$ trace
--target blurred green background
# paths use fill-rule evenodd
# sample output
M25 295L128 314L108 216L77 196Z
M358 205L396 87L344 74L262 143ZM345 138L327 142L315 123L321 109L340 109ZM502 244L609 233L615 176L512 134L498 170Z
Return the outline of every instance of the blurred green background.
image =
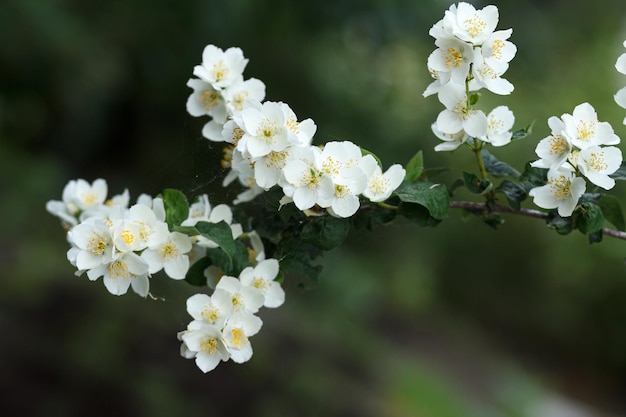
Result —
M202 120L186 115L187 82L206 44L241 47L250 61L244 75L265 81L268 99L288 102L300 118L312 117L318 125L317 143L347 138L377 153L386 165L406 162L415 151L423 149L427 167L454 166L454 175L474 169L471 154L435 154L436 139L428 129L443 106L434 98L420 95L430 81L425 62L435 45L427 32L451 4L440 0L229 1L197 0L4 0L0 5L0 175L0 333L0 416L170 416L174 415L495 417L626 416L626 243L609 239L591 247L580 233L561 238L533 219L512 218L497 232L458 213L435 229L421 229L401 221L373 232L355 231L342 247L329 253L318 285L303 291L287 276L287 303L278 310L263 310L264 328L252 341L256 354L245 366L226 362L206 376L179 355L176 333L189 322L183 303L196 289L160 276L153 279L153 292L166 301L144 300L132 294L117 298L108 294L101 283L75 276L64 255L68 247L58 221L44 211L45 201L60 198L63 186L73 178L106 178L112 195L128 188L134 200L142 192L155 194L167 187L178 187L190 197L208 191L213 203L230 202L235 192L221 190L220 149L201 137ZM548 133L547 118L571 112L576 105L588 100L624 139L623 111L611 97L626 81L613 67L626 39L626 17L621 0L519 0L501 2L499 30L511 27L518 53L505 77L517 87L511 96L501 97L485 92L480 104L486 110L504 103L516 113L516 129L536 120L533 136L492 152L520 169L534 157L535 144ZM616 194L625 199L624 184L617 184Z

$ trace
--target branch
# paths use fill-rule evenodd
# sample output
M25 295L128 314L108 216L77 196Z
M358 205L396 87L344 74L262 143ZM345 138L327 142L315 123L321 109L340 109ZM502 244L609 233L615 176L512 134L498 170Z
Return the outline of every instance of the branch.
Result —
M484 203L461 201L450 201L450 208L459 208L479 212L489 212L487 211L506 213L524 216L526 217L537 218L545 220L548 218L548 213L542 212L537 210L521 208L520 210L516 210L508 206L500 205L496 205L492 210ZM618 230L604 227L602 230L603 235L612 237L623 240L626 240L626 233Z

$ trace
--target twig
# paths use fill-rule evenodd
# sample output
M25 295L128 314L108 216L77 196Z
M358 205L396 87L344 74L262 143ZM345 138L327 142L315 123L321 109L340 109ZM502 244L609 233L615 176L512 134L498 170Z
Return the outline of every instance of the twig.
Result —
M496 205L492 208L490 208L484 203L461 201L450 201L450 208L459 208L479 212L499 212L519 215L532 218L547 219L548 217L548 213L542 212L537 210L521 208L520 210L516 210L508 206ZM626 233L618 230L604 227L602 230L603 235L609 236L617 239L626 240Z

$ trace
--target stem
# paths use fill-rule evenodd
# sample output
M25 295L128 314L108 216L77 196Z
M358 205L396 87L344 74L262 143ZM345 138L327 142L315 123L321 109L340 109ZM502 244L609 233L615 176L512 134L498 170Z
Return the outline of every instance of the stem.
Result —
M481 177L482 180L488 179L488 176L484 162L481 151L482 149L482 142L479 146L478 143L478 139L474 139L475 145L473 148L473 150L475 154L477 163L480 171Z
M501 205L496 205L492 208L490 208L484 203L461 201L450 201L450 208L457 208L466 209L474 211L493 211L518 215L534 218L544 219L544 220L548 218L548 214L537 210L529 209L524 209L516 210L510 207ZM603 228L602 231L603 235L609 236L617 239L626 240L626 232L619 231L615 229L607 228Z
M376 204L381 207L391 210L398 210L398 207L393 205L388 204L383 202L377 202Z

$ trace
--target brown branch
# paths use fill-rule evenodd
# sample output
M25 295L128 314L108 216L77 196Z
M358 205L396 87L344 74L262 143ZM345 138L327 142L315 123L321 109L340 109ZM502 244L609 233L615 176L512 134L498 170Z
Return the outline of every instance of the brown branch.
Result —
M548 213L542 212L537 210L521 208L520 210L516 210L508 206L498 205L491 209L484 203L461 201L450 201L450 208L458 208L465 209L476 212L498 212L519 215L532 218L547 219L548 217ZM609 236L617 239L626 240L626 233L615 229L607 228L603 228L602 231L603 235Z

